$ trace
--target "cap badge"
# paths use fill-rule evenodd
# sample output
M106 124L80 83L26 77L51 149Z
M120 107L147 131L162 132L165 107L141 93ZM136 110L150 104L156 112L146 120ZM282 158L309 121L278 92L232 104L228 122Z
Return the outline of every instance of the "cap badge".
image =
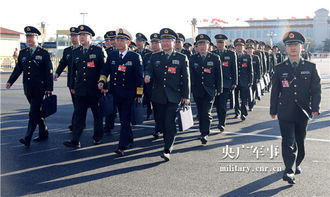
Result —
M296 36L292 33L290 33L289 36L289 38L294 38Z

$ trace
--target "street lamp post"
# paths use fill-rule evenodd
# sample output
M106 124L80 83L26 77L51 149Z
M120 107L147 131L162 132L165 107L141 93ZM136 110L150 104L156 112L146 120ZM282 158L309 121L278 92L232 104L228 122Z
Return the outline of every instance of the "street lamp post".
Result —
M85 12L81 12L83 13L79 13L83 16L83 26L85 23L85 15L89 14Z
M272 32L271 32L268 34L267 35L270 39L270 46L273 47L273 38L278 35Z

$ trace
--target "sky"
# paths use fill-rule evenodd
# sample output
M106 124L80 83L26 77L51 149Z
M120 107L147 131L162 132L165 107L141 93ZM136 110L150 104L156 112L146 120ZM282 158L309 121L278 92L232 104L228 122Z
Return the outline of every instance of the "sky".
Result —
M83 16L79 13L88 13L85 17L85 24L89 26L93 29L97 36L103 36L106 31L114 30L118 28L126 28L133 36L138 32L144 33L149 39L151 33L159 32L160 29L167 27L184 34L186 38L191 37L191 28L190 21L196 17L200 25L204 26L208 23L200 23L204 19L208 19L217 18L229 22L228 26L242 25L244 20L251 18L255 20L264 18L273 19L279 18L282 19L294 17L298 18L315 17L314 13L317 9L324 8L330 11L330 7L326 0L314 0L309 2L300 0L255 0L241 1L233 0L229 1L219 0L189 0L191 1L181 0L151 1L143 0L80 0L76 1L72 0L35 0L31 1L21 0L6 0L1 2L0 22L0 26L6 28L21 32L24 32L24 27L30 25L39 28L41 22L45 22L47 29L47 37L55 37L56 30L61 29L68 29L72 26L77 26L83 23Z

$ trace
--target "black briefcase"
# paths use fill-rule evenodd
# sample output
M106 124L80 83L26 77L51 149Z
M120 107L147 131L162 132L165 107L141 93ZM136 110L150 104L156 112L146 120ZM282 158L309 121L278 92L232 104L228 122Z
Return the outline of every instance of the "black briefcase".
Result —
M103 117L111 115L114 113L115 113L114 99L112 94L107 93L105 94L99 99L99 103L100 109L101 114Z
M41 117L45 118L55 113L56 113L57 109L57 96L55 95L50 94L46 94L42 102L41 111Z
M142 124L145 119L144 116L146 113L146 108L144 107L143 106L142 102L139 102L135 100L132 105L131 112L131 121L132 125L135 125Z

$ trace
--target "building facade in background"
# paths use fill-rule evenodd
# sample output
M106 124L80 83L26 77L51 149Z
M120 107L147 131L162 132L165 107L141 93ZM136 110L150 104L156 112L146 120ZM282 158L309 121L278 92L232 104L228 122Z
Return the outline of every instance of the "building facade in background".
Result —
M247 25L245 26L223 26L217 25L201 26L197 27L198 33L202 33L206 34L214 40L214 35L219 34L225 34L232 41L237 38L250 39L258 40L263 41L269 44L274 43L278 43L282 41L283 34L288 31L298 31L302 33L307 39L308 43L312 43L317 48L323 47L323 43L326 39L330 39L330 23L329 10L322 8L315 11L315 16L312 18L307 17L303 19L298 19L294 18L288 19L273 19L269 20L265 18L264 20L250 20L246 21Z

